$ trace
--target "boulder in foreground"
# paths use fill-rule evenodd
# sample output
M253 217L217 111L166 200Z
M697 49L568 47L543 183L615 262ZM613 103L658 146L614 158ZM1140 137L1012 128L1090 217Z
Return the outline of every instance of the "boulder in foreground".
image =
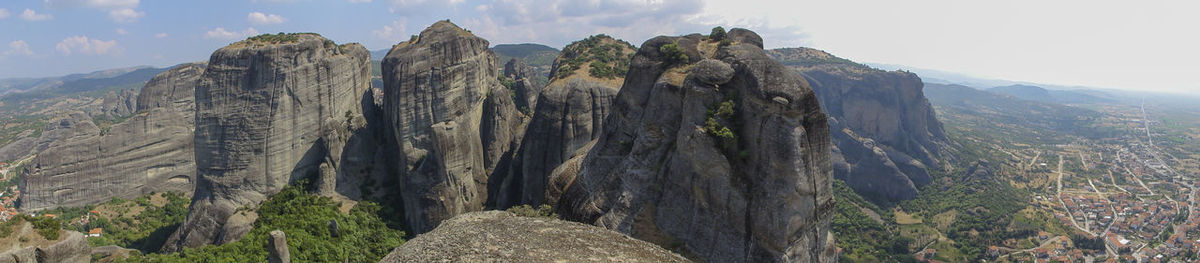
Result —
M648 242L637 240L620 233L584 224L547 218L522 217L505 211L488 211L463 214L445 221L431 232L419 236L394 250L379 262L599 262L689 262L682 257Z

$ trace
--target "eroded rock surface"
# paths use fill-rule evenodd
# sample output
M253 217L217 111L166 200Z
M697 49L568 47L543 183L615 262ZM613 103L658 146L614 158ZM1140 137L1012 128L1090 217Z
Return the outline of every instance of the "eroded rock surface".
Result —
M58 240L44 240L28 222L13 226L12 240L5 240L5 251L0 252L0 263L83 263L90 262L92 250L86 238L82 233L71 231L60 231Z
M538 98L531 122L525 132L520 153L519 168L505 183L504 189L497 201L498 208L521 204L539 205L555 203L564 189L547 189L550 181L571 181L575 178L551 178L551 172L570 157L581 147L598 138L604 126L605 117L611 112L612 101L624 80L624 75L615 73L628 71L629 58L637 51L626 42L603 35L597 35L568 45L554 63L552 72L556 72L550 82ZM610 68L614 74L604 75L595 75L591 73L593 63Z
M130 115L137 110L138 93L134 90L130 89L125 89L118 91L109 91L102 99L99 111L93 114L94 117L101 117L113 119Z
M540 86L534 82L534 77L537 73L533 67L529 66L519 59L513 58L508 61L504 66L503 75L514 82L510 88L514 93L516 97L515 103L517 104L518 109L526 109L530 110L535 109L538 96L541 92L544 86Z
M682 257L648 242L634 239L620 233L589 225L555 219L522 217L503 211L488 211L463 214L445 221L431 232L419 236L406 242L380 261L388 263L395 262L689 262Z
M667 247L677 247L682 254L711 262L832 262L837 258L829 224L833 214L832 177L828 120L806 80L763 53L761 37L747 29L730 30L728 47L697 34L680 37L657 37L643 43L634 59L598 141L583 160L576 177L559 202L559 210L565 217L607 228ZM668 44L676 44L687 58L678 61L668 56ZM733 74L723 74L725 65L733 70Z
M30 163L21 185L22 193L21 210L30 211L59 207L77 207L99 203L118 197L127 199L154 192L171 191L190 195L194 189L195 169L193 151L193 113L190 107L181 104L191 104L193 93L181 91L194 89L196 82L204 68L204 64L184 64L154 77L143 89L138 101L162 101L179 103L147 103L139 112L123 122L114 125L103 134L92 133L88 136L78 136L60 140L38 154ZM167 94L161 90L181 89Z
M785 64L800 70L820 98L823 108L830 116L832 136L835 143L835 177L844 180L861 195L877 202L891 203L915 197L918 188L931 180L927 169L938 167L941 149L948 141L941 125L937 120L933 109L923 93L923 83L917 75L909 72L878 70L831 55L823 51L806 48L771 49L768 53Z
M400 169L400 189L407 225L414 233L423 233L433 229L441 221L462 213L482 210L488 198L490 175L498 170L499 162L515 148L513 140L520 136L511 127L520 127L518 113L508 92L498 81L496 56L488 49L488 42L447 21L439 21L412 39L395 45L382 62L382 69L385 88L384 109L392 128L401 156L398 161Z
M335 181L343 148L350 137L354 119L362 114L360 100L370 87L370 68L368 51L359 44L339 45L316 34L290 34L273 43L253 38L231 44L213 53L196 89L195 145L197 185L189 213L181 227L173 234L164 247L165 251L236 241L249 231L256 215L250 210L240 208L255 206L290 183L303 179L313 180L319 187L333 189L328 183Z

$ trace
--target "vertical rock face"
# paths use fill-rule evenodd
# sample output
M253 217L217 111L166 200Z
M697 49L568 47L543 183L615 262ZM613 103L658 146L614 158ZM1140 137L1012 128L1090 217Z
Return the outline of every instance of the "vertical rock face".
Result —
M576 178L559 202L559 211L566 217L622 232L664 246L676 245L685 254L711 262L831 262L835 260L834 242L829 230L833 207L828 120L807 82L796 72L769 58L762 49L762 38L746 29L734 29L727 34L732 43L726 46L697 34L680 37L658 37L644 42L634 59L598 141L582 161Z
M196 83L195 82L204 71L206 64L202 63L191 63L177 66L150 79L138 95L136 103L138 112L158 108L173 108L180 112L191 112L195 110L194 96ZM190 113L189 116L195 115Z
M103 202L114 197L131 198L152 192L172 191L190 195L194 188L195 170L193 152L193 113L189 107L173 104L148 103L126 121L114 125L106 133L62 139L40 152L32 162L21 184L22 196L21 209L27 211L59 207L75 207ZM144 88L136 101L150 101L191 102L196 82L204 68L204 64L184 64L154 77ZM180 90L172 93L164 93L163 90Z
M195 148L197 184L190 210L184 223L169 239L163 250L172 251L185 246L192 247L236 241L249 231L256 215L241 208L259 203L291 182L309 177L322 187L336 176L353 117L361 114L361 100L370 87L369 52L359 44L339 45L316 34L260 35L214 51L196 89Z
M273 263L290 263L290 252L286 240L286 234L280 230L274 230L269 233L268 243L266 248L269 253L268 258L268 262Z
M535 69L527 65L517 58L512 58L505 64L503 72L504 77L511 79L514 83L510 87L514 93L516 98L515 103L519 109L535 109L538 96L544 87L538 86L533 81L533 77L537 74Z
M939 151L947 142L942 126L936 119L934 111L923 92L923 83L917 75L900 71L886 72L839 58L819 50L804 48L773 49L768 53L780 61L801 71L820 98L824 110L829 114L835 145L835 176L845 181L861 195L877 202L894 202L915 197L919 188L931 180L926 168L938 166Z
M384 108L402 156L399 161L401 192L406 221L413 232L422 233L433 229L439 222L461 213L481 210L488 197L489 168L496 167L507 151L511 150L516 135L512 128L520 126L512 99L496 78L496 58L488 48L488 42L447 21L440 21L424 30L414 39L395 45L382 62L385 89Z
M604 126L604 119L611 111L612 101L624 80L624 74L591 74L593 62L618 72L628 71L629 59L636 51L631 44L603 35L597 35L568 45L555 61L552 72L556 72L550 83L541 93L531 121L523 139L520 154L520 170L506 181L496 206L505 207L520 204L537 205L556 202L562 189L547 192L548 182L556 180L573 180L573 178L550 178L551 171L571 157L581 147L598 138Z

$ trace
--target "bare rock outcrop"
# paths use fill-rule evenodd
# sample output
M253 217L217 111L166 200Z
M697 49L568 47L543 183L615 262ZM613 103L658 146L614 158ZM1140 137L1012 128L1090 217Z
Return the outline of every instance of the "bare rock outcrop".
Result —
M384 108L399 149L400 191L407 225L413 233L423 233L432 230L441 221L462 213L482 210L489 196L488 182L492 174L506 169L501 161L509 159L518 142L522 118L508 92L498 81L496 56L488 49L488 42L447 21L439 21L424 30L412 39L395 45L382 62L385 89Z
M207 63L190 63L177 66L150 79L145 86L138 94L136 104L138 112L159 108L173 108L181 112L192 112L195 108L194 96L196 84L194 80L203 74Z
M554 63L553 68L554 75L547 86L538 97L538 102L523 139L519 156L519 170L514 172L509 179L504 180L504 187L496 201L499 208L522 204L538 205L555 203L563 189L546 189L550 181L570 181L574 178L550 178L551 172L584 145L598 138L604 126L604 119L611 111L612 101L624 80L624 72L628 71L629 60L636 51L631 44L605 35L597 35L568 45Z
M102 99L100 111L92 115L95 117L103 117L111 119L127 116L131 114L137 110L138 93L134 90L130 89L125 89L118 91L109 91Z
M286 239L286 234L280 230L274 230L269 233L268 243L266 248L269 253L268 258L268 262L273 263L290 263L290 253Z
M515 102L518 109L527 109L531 110L536 108L537 99L539 95L544 87L539 85L534 81L534 77L537 73L533 67L529 66L519 59L513 57L504 65L503 76L514 82L509 88L515 93Z
M47 263L83 263L90 262L92 250L85 236L81 233L73 231L60 231L58 240L46 240L36 233L28 223L23 223L15 226L11 244L4 244L7 250L0 252L0 263L36 263L40 262Z
M942 149L948 142L941 124L935 117L935 112L923 93L923 83L917 75L909 72L895 71L889 72L875 69L840 58L819 50L806 48L771 49L768 53L785 64L801 71L820 98L823 108L830 116L832 136L835 144L835 177L844 181L859 194L876 202L890 203L915 197L919 187L929 183L931 179L927 169L938 167Z
M195 149L197 185L189 212L183 224L168 240L164 247L164 251L175 251L181 248L226 243L238 240L251 229L251 223L258 217L253 211L241 208L255 206L290 183L303 179L311 179L321 188L336 188L323 183L335 183L343 150L356 116L361 116L361 100L370 87L370 67L368 50L357 44L339 45L316 34L302 33L257 36L223 47L212 54L207 67L198 82L195 94Z
M66 140L73 140L77 137L87 137L94 136L100 133L100 129L94 123L90 117L85 113L76 111L54 118L46 125L38 136L33 135L34 131L30 130L24 132L17 136L22 138L12 142L0 148L0 161L13 162L45 150L55 143Z
M799 74L767 56L762 49L762 38L750 31L736 28L728 33L729 45L697 34L679 37L656 37L640 45L599 139L583 159L577 175L558 204L558 211L568 219L590 223L677 250L684 255L711 262L835 262L835 247L829 224L833 214L832 177L828 120L808 83Z
M445 221L431 232L419 236L398 247L380 261L384 263L403 262L688 262L685 258L650 243L632 238L617 232L589 225L555 219L523 217L502 211L488 211L463 214Z
M76 207L104 202L114 197L132 198L153 192L173 191L190 195L194 189L195 169L193 153L193 114L191 108L173 104L146 104L139 112L123 122L114 125L104 134L93 133L89 136L78 136L60 140L39 153L30 163L20 186L23 193L20 209L30 211L59 207ZM192 92L161 93L165 89L193 89L203 69L204 64L184 64L154 77L143 89L138 101L192 101Z

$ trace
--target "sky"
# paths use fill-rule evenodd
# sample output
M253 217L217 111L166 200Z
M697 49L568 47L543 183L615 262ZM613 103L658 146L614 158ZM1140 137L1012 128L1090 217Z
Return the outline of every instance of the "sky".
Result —
M0 5L0 78L53 76L140 65L163 67L187 62L207 60L211 51L254 34L284 32L317 32L339 43L358 42L372 50L387 49L438 20L448 19L495 44L514 43L539 43L558 48L590 35L605 33L637 45L654 36L709 32L713 26L742 27L759 32L768 48L810 46L859 62L895 64L960 73L980 77L1053 84L1200 94L1200 34L1196 33L1200 25L1200 1L1021 0L1007 1L934 0L930 1L686 0L584 0L580 1L518 0L233 0L177 1L149 0L4 0Z

